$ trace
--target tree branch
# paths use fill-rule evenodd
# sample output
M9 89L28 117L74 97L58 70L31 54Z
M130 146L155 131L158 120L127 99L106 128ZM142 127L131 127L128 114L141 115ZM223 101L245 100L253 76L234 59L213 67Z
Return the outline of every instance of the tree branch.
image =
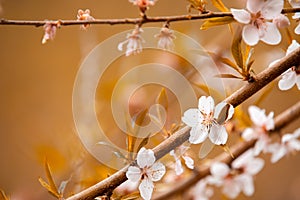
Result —
M298 66L300 59L300 47L281 60L276 64L272 67L266 69L257 75L253 83L248 83L237 91L228 97L225 101L231 104L235 107L237 106L250 97L288 69L293 66ZM112 190L126 180L126 173L128 166L127 166L122 169L106 179L76 194L66 199L69 200L90 200L107 192ZM181 129L165 140L153 149L157 160L159 159L170 152L170 151L179 146L183 143L188 140L190 128L185 126ZM243 152L254 144L252 140L252 142L240 144L232 149L235 155L237 156L239 152ZM277 126L281 127L285 125L291 121L284 117L280 117L284 119L277 118ZM200 168L201 175L209 173L208 168L201 170ZM291 114L296 118L299 114L297 109L297 111L287 111L295 114ZM198 181L199 173L194 174ZM223 159L231 160L228 156ZM184 184L190 184L192 183L186 182ZM190 179L189 181L195 183L191 180L195 179ZM299 106L299 103L295 105Z
M160 22L170 22L181 21L200 20L213 18L220 17L233 17L230 12L206 12L208 13L194 15L186 14L188 15L168 16L148 17L136 18L113 19L98 19L91 21L64 20L46 20L42 21L28 20L18 20L0 19L0 25L7 25L30 26L34 26L38 27L43 26L47 23L51 23L55 24L59 23L60 26L81 25L94 24L107 24L111 25L124 24L142 24ZM282 11L283 14L300 12L300 8L284 8Z
M155 200L159 200L170 199L170 197L183 192L195 184L203 178L209 175L210 175L210 166L212 165L206 165L206 166L194 170L194 174L188 179L184 182L180 184L176 184L172 189L165 193L159 195L154 198ZM270 132L270 133L274 133L279 131L280 129L289 124L293 121L300 117L300 101L288 109L283 112L275 118L275 129ZM257 140L251 140L251 141L239 143L230 148L232 153L233 154L235 158L233 158L225 152L221 154L213 160L216 161L223 162L227 164L231 164L233 160L241 155L249 149L253 147L256 141Z

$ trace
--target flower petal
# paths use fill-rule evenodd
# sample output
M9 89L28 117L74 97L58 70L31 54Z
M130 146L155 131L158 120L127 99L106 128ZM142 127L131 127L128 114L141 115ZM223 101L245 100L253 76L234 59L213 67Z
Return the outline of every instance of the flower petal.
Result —
M187 156L182 156L182 157L185 161L186 166L190 169L194 169L194 161L191 157Z
M295 29L294 32L299 35L300 33L300 22Z
M263 167L265 162L264 161L263 159L259 158L253 158L252 160L251 158L251 163L248 159L248 163L247 163L245 171L250 174L253 175L254 175L261 171Z
M237 181L241 184L242 188L241 188L243 192L246 196L252 196L254 194L254 190L253 177L251 175L247 174L243 174L241 175L237 177L236 176Z
M209 114L213 112L214 108L214 101L212 97L211 96L205 97L207 96L201 96L198 103L198 107L200 111L206 113L204 114Z
M258 30L255 26L251 25L245 25L243 29L242 36L244 40L248 45L253 46L257 44L259 40L259 35Z
M217 126L216 124L212 126L210 130L209 137L212 143L216 144L217 145L226 144L228 137L228 136L227 132L224 126L218 125Z
M149 200L151 199L154 187L154 185L152 181L146 178L147 179L142 180L141 184L139 185L139 189L141 196L144 200Z
M127 171L126 173L126 177L127 177L129 181L134 182L138 182L140 180L141 176L141 172L140 168L134 166L130 166Z
M202 115L200 113L198 109L190 109L184 112L184 116L182 117L182 121L187 125L190 127L196 127L198 123L199 124L202 120L200 119L202 119Z
M247 3L246 8L251 12L255 14L256 13L260 11L261 11L262 8L264 4L264 1L260 0L248 0Z
M154 163L151 168L152 174L151 172L152 181L159 181L164 175L166 171L166 169L164 165L162 163L158 162L156 163Z
M220 124L222 124L228 120L231 119L234 113L234 109L233 106L225 102L220 102L222 103L217 104L216 108L215 106L214 118L218 120L216 121Z
M266 0L268 1L263 1L265 2L262 8L261 13L263 17L270 20L278 16L283 8L284 1L282 0ZM249 0L251 1L253 0Z
M232 8L230 9L235 20L236 20L241 23L245 24L249 24L251 20L251 16L249 12L243 9L234 9Z
M205 126L204 126L200 124L198 126L194 127L193 126L190 132L189 142L193 144L197 144L201 143L206 139L208 135L208 131Z
M300 47L300 45L296 40L292 40L292 42L289 46L286 52L286 55L288 55L294 51L299 47Z
M264 33L262 37L261 38L262 41L268 44L272 45L276 45L280 43L281 41L281 35L277 27L274 23L269 22L265 22L266 26L264 30Z
M177 159L175 163L175 171L176 175L181 175L182 174L184 170L183 169L182 164L180 160L181 159Z
M156 159L155 158L154 153L151 149L147 149L143 147L139 150L137 157L137 163L140 168L144 168L146 166L150 166L154 164L152 163L154 163Z
M243 131L242 136L242 138L247 141L249 141L253 139L257 138L257 136L252 128L247 128Z
M273 151L271 159L271 162L274 163L278 162L280 159L286 155L287 151L285 147L279 144L274 144L274 147L272 148L277 147L276 150Z
M234 180L234 179L230 179L226 181L223 186L222 193L226 195L228 197L232 199L234 199L238 196L241 191L241 187L240 183Z
M256 126L261 127L263 126L266 118L265 111L266 110L262 110L256 106L249 106L248 111L248 112L250 116L251 120Z
M297 76L295 72L290 69L289 69L284 73L283 74L282 79L278 82L278 86L280 90L287 90L292 88L296 82L296 80Z
M211 165L210 170L211 174L215 177L221 178L225 178L230 172L230 169L227 164L220 162L216 162Z

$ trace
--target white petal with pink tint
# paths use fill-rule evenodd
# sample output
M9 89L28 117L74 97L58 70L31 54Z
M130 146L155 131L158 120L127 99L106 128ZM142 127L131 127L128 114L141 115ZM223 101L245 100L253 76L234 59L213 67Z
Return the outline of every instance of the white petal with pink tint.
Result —
M231 11L234 18L236 20L241 23L246 24L248 24L251 20L251 14L247 11L243 9L233 9L232 7Z
M144 179L144 181L143 179L139 186L139 189L141 196L144 200L150 200L153 192L154 186L153 182L148 179Z
M257 44L259 40L259 34L258 30L255 26L251 25L245 25L243 29L242 35L244 40L248 45L253 46Z
M268 19L272 19L276 17L280 14L283 8L284 1L282 0L265 0L267 1L261 0L265 2L262 8L261 12L264 17L264 18ZM249 0L247 1L251 1L253 0Z
M273 45L279 44L281 40L281 35L278 29L274 23L269 22L265 22L266 26L264 34L261 38L262 41L268 44Z
M297 76L295 72L290 69L288 69L282 76L281 80L278 82L278 86L280 90L288 90L292 88L296 82Z
M260 0L247 0L247 4L246 7L250 12L255 13L256 13L261 10L264 4L264 1Z

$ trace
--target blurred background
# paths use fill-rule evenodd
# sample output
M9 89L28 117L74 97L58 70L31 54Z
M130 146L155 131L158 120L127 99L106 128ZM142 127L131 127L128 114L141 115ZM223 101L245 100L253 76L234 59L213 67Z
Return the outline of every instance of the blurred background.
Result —
M0 42L1 46L0 61L0 89L1 93L0 104L0 188L14 199L34 200L39 199L54 199L38 182L39 177L45 177L43 164L46 157L50 165L57 184L64 180L70 179L71 189L67 191L67 195L89 186L103 179L115 171L102 165L87 152L78 138L72 114L72 95L74 82L79 68L83 60L96 45L113 35L126 30L133 29L133 25L93 25L85 31L78 26L61 27L57 32L55 39L42 46L41 42L44 32L42 27L20 26L0 26ZM41 1L33 0L22 1L12 0L1 0L1 10L0 17L8 19L39 20L76 19L78 9L84 9L89 8L93 17L101 19L110 18L139 17L138 9L126 0L112 0L108 2L101 0L70 1L64 0ZM299 172L300 162L300 153L285 158L275 164L269 164L270 157L265 155L266 165L262 172L255 178L255 194L248 199L286 199L295 200L300 198L300 176ZM230 53L226 50L231 44L231 34L226 26L214 28L204 31L200 31L201 21L171 23L171 28L175 30L188 35L198 42L206 49L210 51L216 51L221 55L230 57ZM275 116L299 100L300 95L296 87L286 92L279 91L276 83L267 97L261 102L259 106L266 109L267 113L274 110ZM274 47L259 43L255 48L255 59L254 68L257 73L264 69L271 61L284 55L289 42L286 32L282 31L283 39L279 46ZM187 13L187 1L160 0L148 12L148 16L178 15ZM148 87L136 94L132 109L133 114L143 104L151 103L161 89ZM110 93L105 94L97 92L97 105L99 109L99 116L107 111L100 109L107 107ZM226 82L231 88L231 92L243 84L238 80L231 80ZM239 8L244 7L244 2L223 1L228 7L235 6ZM117 80L108 78L101 83L111 89ZM284 132L291 132L298 127L300 119L284 129ZM172 112L171 122L179 122L181 117ZM245 103L243 107L247 114L247 105L255 102L255 96ZM299 37L293 34L294 22L290 28L291 35L299 41ZM144 25L150 27L162 27L162 23ZM118 71L107 72L107 77L113 77ZM142 62L150 57L136 56ZM170 91L166 91L170 98L174 98ZM208 9L217 10L209 4ZM214 199L219 199L220 195L216 194ZM238 199L246 199L242 194ZM115 66L121 64L116 61ZM187 69L178 69L184 72Z

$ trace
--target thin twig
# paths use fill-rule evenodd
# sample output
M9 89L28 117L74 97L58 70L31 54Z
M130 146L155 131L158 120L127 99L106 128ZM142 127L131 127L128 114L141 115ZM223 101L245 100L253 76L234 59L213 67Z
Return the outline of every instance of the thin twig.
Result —
M111 25L124 24L142 24L160 22L172 22L181 21L200 20L213 18L220 17L233 17L230 12L210 12L202 14L192 14L172 16L160 16L154 17L134 18L112 19L96 19L92 21L88 21L66 20L46 20L42 21L30 20L18 20L0 19L0 25L8 25L29 26L34 26L38 27L43 26L47 23L59 24L59 26L81 25L92 24L107 24ZM300 8L284 8L282 11L283 14L288 13L293 13L300 12Z
M287 70L293 66L298 66L300 59L300 47L284 58L279 62L272 67L266 69L255 77L255 81L252 83L248 83L243 87L228 97L225 101L231 104L235 107L237 106L250 97L265 86L270 82ZM128 166L125 167L106 179L76 194L66 199L69 200L90 200L98 196L102 195L110 190L112 190L126 180L126 173ZM184 142L188 140L190 127L184 127L168 138L153 149L157 160L159 159L170 152L170 151L179 146ZM243 145L238 148L245 149L248 145ZM231 149L235 152L240 152L243 150L237 150ZM249 145L253 145L253 143L245 143Z
M195 184L203 178L209 175L210 175L210 165L206 165L201 168L195 169L193 175L189 178L179 184L176 184L172 189L165 193L158 195L153 199L158 200L170 199L170 197L183 192ZM274 133L278 131L295 120L300 117L300 101L288 109L283 112L275 118L275 129L270 133ZM257 140L251 140L251 141L239 143L230 148L231 151L234 156L234 158L233 158L225 152L221 154L213 160L216 161L223 162L227 164L231 164L233 160L241 155L249 149L253 147L256 141Z

